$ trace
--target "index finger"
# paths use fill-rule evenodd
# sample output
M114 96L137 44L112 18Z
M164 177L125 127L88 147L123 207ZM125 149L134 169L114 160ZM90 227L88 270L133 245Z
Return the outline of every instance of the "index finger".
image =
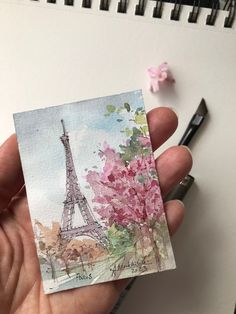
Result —
M175 131L177 127L178 123L178 119L174 111L169 108L165 107L157 107L159 108L152 109L147 115L147 120L148 120L150 136L152 144L153 150L154 151L162 145Z

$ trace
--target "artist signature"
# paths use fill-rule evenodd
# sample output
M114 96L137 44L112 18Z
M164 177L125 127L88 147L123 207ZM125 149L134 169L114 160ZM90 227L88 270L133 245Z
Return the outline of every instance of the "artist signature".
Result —
M142 273L148 270L147 266L152 263L151 262L150 260L149 262L144 259L139 259L134 261L128 261L127 263L121 262L123 263L118 263L111 267L110 266L111 275L114 277L116 277L117 273L123 271L127 269L130 269L133 274L138 273Z

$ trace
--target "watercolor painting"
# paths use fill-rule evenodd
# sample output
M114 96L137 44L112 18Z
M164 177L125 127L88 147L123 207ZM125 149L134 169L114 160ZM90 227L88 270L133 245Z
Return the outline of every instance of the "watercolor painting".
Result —
M45 293L50 293L73 288L176 268L169 236L151 144L142 94L140 90L110 96L14 114L14 118L32 222Z

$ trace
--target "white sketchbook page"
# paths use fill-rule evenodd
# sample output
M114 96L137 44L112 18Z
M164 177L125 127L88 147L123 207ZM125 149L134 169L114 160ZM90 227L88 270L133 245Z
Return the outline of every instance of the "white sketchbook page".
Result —
M92 11L78 8L62 8L62 0L58 6L37 3L20 0L21 5L14 5L12 1L2 1L0 5L0 37L2 42L0 56L0 102L1 106L0 125L0 142L13 131L12 113L47 106L118 93L139 88L143 88L144 98L148 109L162 105L170 105L178 112L180 120L179 129L167 145L176 144L197 107L202 96L206 99L207 105L210 113L205 125L193 142L193 152L195 163L191 172L197 180L186 199L188 209L184 225L174 240L174 245L178 270L140 279L132 291L121 312L156 313L156 309L164 313L190 314L211 313L232 313L235 300L234 292L236 287L234 275L235 259L235 218L234 193L236 182L235 164L236 152L234 119L235 107L235 74L236 70L235 55L236 45L235 30L222 29L225 13L221 11L215 27L205 26L205 20L209 10L202 10L198 25L190 25L186 22L190 7L185 7L181 15L181 22L168 21L172 5L165 5L163 20L154 20L149 17L153 5L150 1L146 17L133 17L135 3L131 1L128 17L107 12L96 14L97 3ZM146 68L151 65L157 65L167 60L177 83L168 92L152 95L147 89ZM144 292L146 302L136 302ZM149 293L145 293L145 287L149 287ZM114 3L112 11L117 7Z

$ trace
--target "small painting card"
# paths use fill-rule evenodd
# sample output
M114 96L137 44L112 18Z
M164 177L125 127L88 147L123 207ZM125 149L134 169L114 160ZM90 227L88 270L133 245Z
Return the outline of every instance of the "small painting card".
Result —
M175 263L169 236L150 139L142 94L140 90L111 96L78 102L15 114L14 118L32 222L45 293L50 293L77 287L146 274L174 268Z

